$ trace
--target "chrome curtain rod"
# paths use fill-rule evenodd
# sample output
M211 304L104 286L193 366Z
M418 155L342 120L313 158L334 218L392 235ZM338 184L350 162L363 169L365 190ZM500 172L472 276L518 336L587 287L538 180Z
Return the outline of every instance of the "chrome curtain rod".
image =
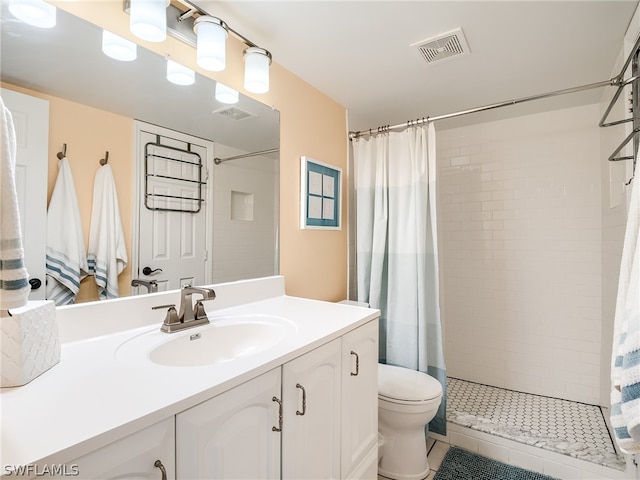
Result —
M636 52L640 47L640 36L636 41L618 75L608 80L566 89L559 90L537 95L515 99L470 109L437 116L408 121L404 123L391 126L383 126L373 129L354 132L349 132L349 139L353 139L362 136L420 125L430 122L446 119L512 105L540 99L583 91L606 86L616 86L618 89L615 95L601 121L599 126L609 126L630 121L629 119L605 124L604 123L613 106L620 94L623 87L637 79L636 76L624 81L624 74L631 62Z
M571 93L609 86L617 86L621 80L619 76L608 80L576 87L559 90L531 96L496 103L457 112L430 117L425 117L415 120L410 120L404 123L398 124L391 126L387 125L372 129L353 132L349 132L349 139L353 139L368 135L406 128L412 126L422 125L427 123L456 117L517 104Z
M261 155L265 155L279 152L279 148L272 148L274 149L269 149L261 151L258 151L250 153L238 155L222 159L218 157L214 158L214 163L217 165L224 162Z

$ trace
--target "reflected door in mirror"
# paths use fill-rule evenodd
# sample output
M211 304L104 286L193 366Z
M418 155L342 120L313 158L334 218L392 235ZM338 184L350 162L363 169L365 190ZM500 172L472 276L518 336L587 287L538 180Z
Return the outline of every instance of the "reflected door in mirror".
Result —
M210 207L206 197L207 187L207 159L212 157L213 144L201 139L140 122L140 128L137 138L137 161L140 173L138 180L142 195L138 195L139 227L139 253L137 263L139 277L147 281L156 281L159 291L178 289L186 284L203 285L209 280L207 276L207 243L210 220L206 217ZM143 288L139 293L147 293Z
M45 285L46 216L49 122L49 102L41 99L2 88L1 93L4 102L12 114L16 136L17 147L16 154L16 182L26 267L29 274L31 287L30 300L45 300Z

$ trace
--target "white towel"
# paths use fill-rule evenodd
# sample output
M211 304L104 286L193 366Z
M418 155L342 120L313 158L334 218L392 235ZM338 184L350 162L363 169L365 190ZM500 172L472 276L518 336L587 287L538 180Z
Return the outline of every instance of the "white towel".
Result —
M47 299L54 301L56 305L64 305L73 303L80 287L80 282L88 273L84 236L79 211L78 200L68 159L65 157L58 162L58 174L47 212L47 233L46 264L47 282L46 291Z
M27 271L24 265L24 253L15 179L16 141L14 126L11 114L0 96L0 123L0 127L2 138L0 144L0 284L0 309L20 308L27 303L30 290Z
M617 443L624 453L640 453L640 189L637 178L633 181L631 199L625 234L618 287L614 325L614 334L612 354L612 364L611 421Z
M88 253L88 262L90 271L95 277L96 284L98 288L99 299L117 298L119 294L118 283L118 276L126 266L128 261L115 183L111 167L109 163L98 169L95 177L93 202Z

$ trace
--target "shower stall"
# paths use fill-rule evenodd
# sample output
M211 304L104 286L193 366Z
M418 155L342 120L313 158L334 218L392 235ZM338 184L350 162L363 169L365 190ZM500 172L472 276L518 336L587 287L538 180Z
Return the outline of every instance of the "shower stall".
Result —
M572 103L563 95L552 98L542 95L537 99L547 103L545 111L461 126L446 125L446 120L437 124L437 179L438 231L443 335L449 399L447 419L450 430L444 440L461 444L473 438L478 449L478 436L467 432L481 432L487 446L496 438L506 438L540 450L517 454L543 463L549 459L561 464L566 478L590 472L600 478L634 478L623 457L618 454L608 432L611 354L614 310L630 182L633 177L640 128L636 74L639 41L635 42L625 63L619 61L620 74L611 80L599 103ZM553 418L543 415L557 408L567 413L572 425L550 431ZM509 413L516 399L522 402L515 417ZM468 393L473 391L477 401L468 402Z

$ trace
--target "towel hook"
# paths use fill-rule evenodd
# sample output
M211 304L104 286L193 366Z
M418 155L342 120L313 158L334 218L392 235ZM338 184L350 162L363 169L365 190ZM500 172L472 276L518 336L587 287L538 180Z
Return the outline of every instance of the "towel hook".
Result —
M109 153L110 152L106 151L105 156L106 157L100 160L100 165L104 166L105 165L108 163Z
M57 153L57 158L61 160L62 158L66 157L67 145L68 144L64 143L63 142L62 151Z

